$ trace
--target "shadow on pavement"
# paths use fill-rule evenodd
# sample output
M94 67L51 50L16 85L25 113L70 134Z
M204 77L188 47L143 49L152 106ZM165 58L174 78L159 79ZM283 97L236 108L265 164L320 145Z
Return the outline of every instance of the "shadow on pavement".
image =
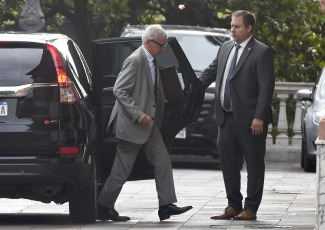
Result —
M206 163L208 162L186 162L176 161L178 162L172 161L172 167L176 169L197 169L214 170L221 170L220 163L214 162Z
M68 214L56 214L50 213L46 214L34 213L36 214L24 213L20 213L18 214L12 213L8 214L0 214L0 222L2 226L2 224L11 225L24 225L28 224L37 225L45 225L43 224L49 225L53 224L58 225L69 225L73 224Z

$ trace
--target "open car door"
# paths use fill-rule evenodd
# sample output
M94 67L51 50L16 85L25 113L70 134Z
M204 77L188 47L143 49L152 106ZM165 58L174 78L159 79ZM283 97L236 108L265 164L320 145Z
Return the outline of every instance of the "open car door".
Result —
M93 86L92 99L97 111L97 121L99 134L98 143L99 149L98 149L100 174L99 183L104 183L111 170L116 153L116 139L114 135L106 132L107 126L115 101L113 94L113 88L122 66L125 59L142 44L141 37L134 37L124 38L121 37L117 38L93 40L92 44L93 54L92 60ZM169 102L165 104L164 118L161 131L167 149L169 149L176 134L184 127L197 119L204 97L204 91L192 68L176 38L170 37L166 49L157 59L159 70L172 65L177 71L178 81L167 81L163 82L163 87L167 89L175 88L171 93L176 93L176 95L165 95ZM130 180L139 179L149 179L153 178L153 168L148 162L141 150L136 160ZM166 76L168 78L174 77L168 75L169 69ZM161 75L162 81L164 76Z

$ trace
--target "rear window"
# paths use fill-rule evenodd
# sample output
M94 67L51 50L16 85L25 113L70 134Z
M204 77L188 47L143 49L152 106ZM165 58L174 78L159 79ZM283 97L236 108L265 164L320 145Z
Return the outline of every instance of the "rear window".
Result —
M39 48L12 48L0 47L0 86L17 86L26 84L37 83L52 83L56 82L56 72L54 64L52 57L50 53L47 49Z

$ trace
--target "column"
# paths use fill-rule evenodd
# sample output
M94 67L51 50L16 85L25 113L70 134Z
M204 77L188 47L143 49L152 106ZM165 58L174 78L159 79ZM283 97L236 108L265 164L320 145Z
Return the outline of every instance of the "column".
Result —
M279 134L276 138L276 144L279 145L288 145L288 137L287 133L288 127L286 111L286 102L289 96L287 93L279 93L278 92L277 97L280 101L279 110L279 115L277 127Z
M302 137L301 124L302 106L302 102L299 100L297 100L295 106L295 114L293 127L293 131L294 135L292 139L292 145L299 146L299 148L301 147Z
M41 8L39 0L25 0L25 4L23 10L20 15L19 24L19 26L20 30L30 32L37 32L44 31L45 29L45 22L44 15Z
M316 174L317 179L316 190L316 215L315 230L325 230L325 116L323 117L322 117L319 123L319 136L316 141L317 149Z

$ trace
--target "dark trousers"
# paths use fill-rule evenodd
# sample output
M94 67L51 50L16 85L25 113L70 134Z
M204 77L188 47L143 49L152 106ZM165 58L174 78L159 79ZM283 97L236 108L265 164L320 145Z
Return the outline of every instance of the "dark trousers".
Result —
M256 136L253 135L249 127L240 127L235 124L232 113L225 113L225 120L223 125L219 126L218 143L220 157L222 170L228 201L228 205L235 209L236 211L240 212L243 206L242 203L243 197L241 193L241 176L240 172L243 164L244 159L246 162L248 176L247 180L247 196L245 199L244 208L256 212L258 209L261 202L263 192L265 171L265 165L264 161L265 153L267 130L267 124L264 124L263 134Z

